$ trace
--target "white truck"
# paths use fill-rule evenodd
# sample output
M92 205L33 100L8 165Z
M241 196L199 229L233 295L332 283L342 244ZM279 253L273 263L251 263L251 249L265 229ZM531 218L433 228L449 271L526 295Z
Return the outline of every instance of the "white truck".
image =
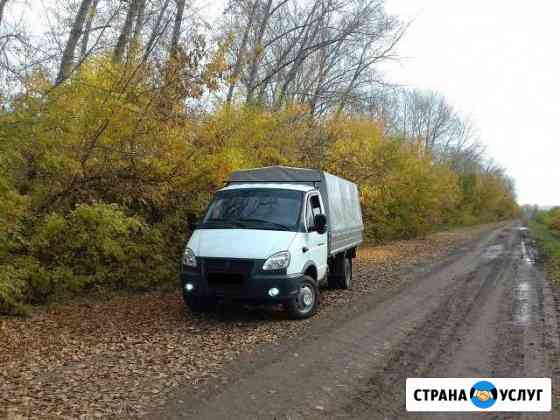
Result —
M211 311L219 300L231 300L254 304L282 304L292 318L298 319L310 317L316 312L320 301L319 285L349 290L352 283L352 260L356 255L357 247L363 242L363 224L358 189L353 183L319 170L274 166L233 172L224 188L217 191L200 223L191 223L192 234L186 246L182 260L180 280L185 302L193 312Z

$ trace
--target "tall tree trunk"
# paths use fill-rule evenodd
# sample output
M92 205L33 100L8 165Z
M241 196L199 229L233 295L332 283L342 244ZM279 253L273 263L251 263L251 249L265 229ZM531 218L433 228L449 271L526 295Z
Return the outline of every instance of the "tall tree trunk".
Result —
M137 13L139 0L131 0L130 3L125 20L118 38L117 44L114 51L113 58L114 63L121 63L124 57L125 51L131 37L132 32L135 19Z
M74 60L75 50L80 37L82 33L87 14L90 9L93 0L82 0L71 29L69 37L64 50L58 74L55 85L62 83L70 74Z
M251 29L252 29L258 2L258 0L254 0L252 5L247 24L244 31L243 36L239 50L237 55L236 60L232 74L227 96L227 103L231 103L236 83L240 75L244 58L245 58L248 40Z
M262 54L262 43L268 24L271 14L272 0L267 0L256 36L249 76L247 84L247 93L246 102L248 103L252 101L256 86L255 81L257 74L257 69L260 55Z
M81 52L80 56L82 61L86 57L88 50L89 37L92 27L93 21L95 17L98 1L99 0L93 0L92 4L88 13L87 19L85 25L84 31L81 42Z
M315 82L315 86L308 102L309 109L312 116L315 116L319 99L327 73L325 70L326 68L327 53L324 48L320 51L320 55L318 67L318 74L317 79Z
M176 4L177 6L172 36L170 48L170 57L174 59L177 55L181 33L181 29L185 7L185 0L176 0Z
M158 16L154 25L151 33L145 48L144 51L143 61L147 60L153 49L156 42L163 32L161 29L163 18L167 9L169 6L170 0L166 0L164 4L159 11ZM165 24L164 29L168 26Z
M305 21L301 34L304 36L299 37L299 49L284 81L278 97L278 105L282 105L286 97L288 89L290 85L296 77L301 65L307 57L306 51L310 43L316 36L319 32L319 25L312 25L311 23L316 13L317 8L321 2L317 0L313 6Z
M133 48L140 51L142 33L144 26L146 0L138 0L138 4L136 14L136 19L132 41Z
M4 12L5 7L8 1L9 0L0 0L0 26L1 28L2 24Z

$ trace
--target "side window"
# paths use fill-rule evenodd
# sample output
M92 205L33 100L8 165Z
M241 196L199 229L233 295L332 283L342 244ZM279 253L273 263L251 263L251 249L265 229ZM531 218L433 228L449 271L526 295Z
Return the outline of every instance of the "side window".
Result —
M308 229L308 232L313 226L314 228L314 217L312 208L311 204L311 200L307 200L306 209L306 225Z
M306 224L309 229L314 227L314 216L318 214L322 214L322 212L319 197L318 195L313 195L308 199L306 207Z
M319 196L317 195L315 195L310 198L310 200L313 213L314 216L320 214L322 214L322 211L320 203Z

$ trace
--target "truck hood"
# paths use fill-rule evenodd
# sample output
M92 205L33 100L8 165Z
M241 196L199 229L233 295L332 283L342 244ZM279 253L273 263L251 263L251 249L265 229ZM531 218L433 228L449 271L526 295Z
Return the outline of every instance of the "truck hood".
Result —
M200 257L233 258L265 259L273 254L280 251L288 250L297 232L267 230L245 229L197 229L190 238L188 245L193 251L195 255Z

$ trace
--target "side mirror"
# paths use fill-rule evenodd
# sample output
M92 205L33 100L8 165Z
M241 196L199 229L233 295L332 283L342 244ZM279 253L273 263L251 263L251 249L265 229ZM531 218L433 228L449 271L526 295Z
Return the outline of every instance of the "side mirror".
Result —
M192 233L197 227L197 218L196 214L192 213L188 213L187 216L187 220L188 226Z
M315 229L319 234L323 234L326 232L327 220L326 216L323 214L319 214L314 216L314 221Z

